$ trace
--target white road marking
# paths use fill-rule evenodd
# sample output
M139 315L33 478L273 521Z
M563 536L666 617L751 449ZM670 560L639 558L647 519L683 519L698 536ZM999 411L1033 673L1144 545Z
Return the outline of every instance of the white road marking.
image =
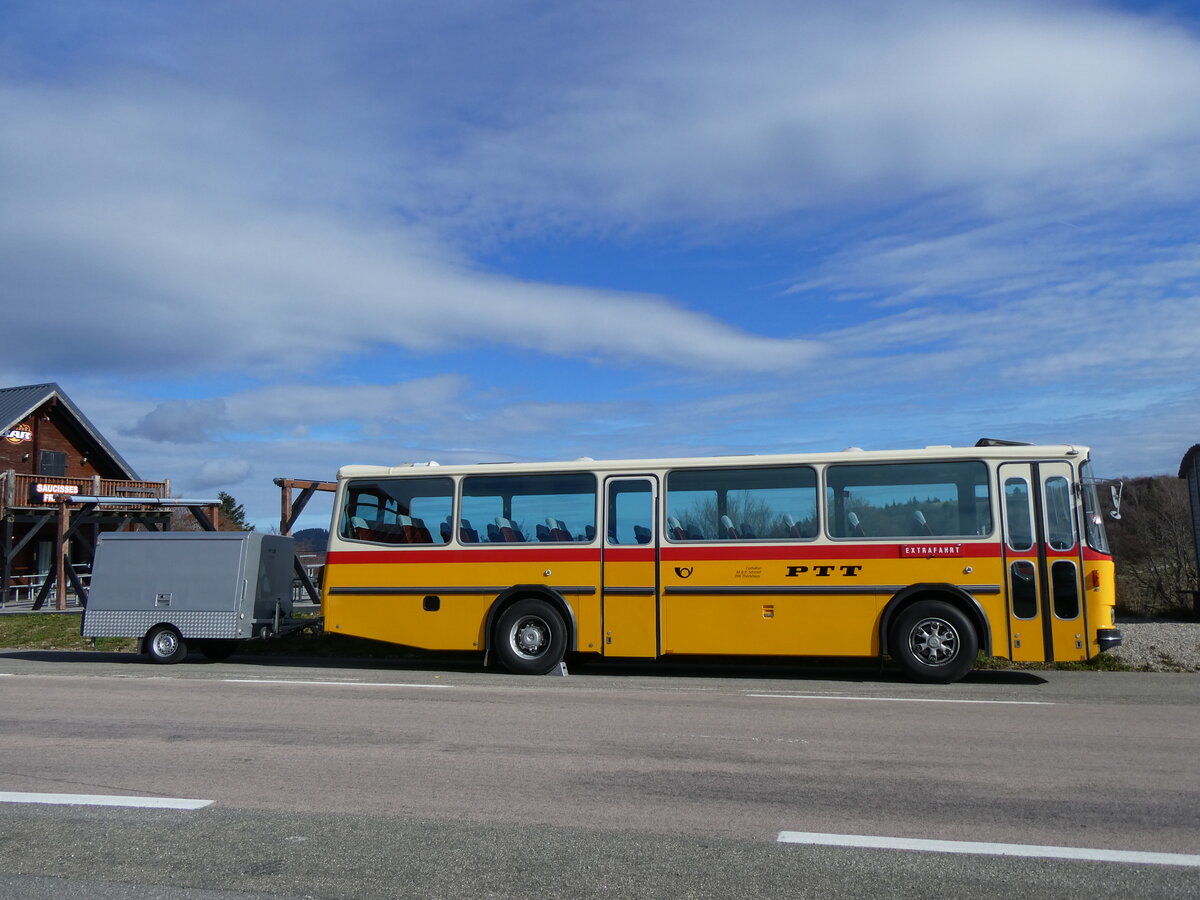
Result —
M360 687L443 688L451 687L451 685L443 684L411 683L381 683L337 681L319 681L272 679L221 679L227 683L283 685L349 686Z
M821 700L840 700L886 702L950 703L967 704L1022 705L1056 705L1052 702L1044 701L983 700L973 699L888 697L850 696L841 695L835 696L816 694L754 693L749 693L748 697L763 698Z
M879 836L782 831L778 836L777 842L815 845L965 854L992 855L1037 858L1050 858L1087 861L1200 867L1200 855L1156 852L981 842L930 840Z
M214 801L198 799L135 796L13 792L0 792L0 802L61 805L76 805L194 810L208 806Z

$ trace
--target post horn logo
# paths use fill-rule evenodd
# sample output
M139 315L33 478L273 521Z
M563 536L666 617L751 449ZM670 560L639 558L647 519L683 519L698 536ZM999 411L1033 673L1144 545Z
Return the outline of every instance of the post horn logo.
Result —
M694 568L692 567L675 567L674 571L677 576L683 579L687 579L693 574Z

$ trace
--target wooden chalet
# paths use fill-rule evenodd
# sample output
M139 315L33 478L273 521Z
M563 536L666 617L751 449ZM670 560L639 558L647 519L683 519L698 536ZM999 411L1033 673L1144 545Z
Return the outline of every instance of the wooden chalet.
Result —
M39 609L52 597L57 608L66 608L69 594L83 597L99 533L139 527L151 530L169 529L172 508L187 504L203 527L213 528L202 508L215 501L171 501L171 481L144 481L56 383L0 388L0 507L2 562L0 573L0 605L29 600Z

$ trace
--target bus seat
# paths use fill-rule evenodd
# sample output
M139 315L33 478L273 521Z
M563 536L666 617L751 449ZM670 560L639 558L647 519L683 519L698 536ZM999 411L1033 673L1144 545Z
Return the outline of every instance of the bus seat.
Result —
M850 536L857 537L866 537L865 529L861 523L857 514L852 511L847 514L847 519L850 526Z
M526 538L509 519L497 516L495 522L503 542L524 542Z
M789 536L800 539L806 537L791 515L785 513L782 517L783 523L786 531Z
M488 542L496 543L503 542L503 538L497 525L491 523L487 523L486 527Z
M926 520L926 518L921 510L917 508L913 514L914 523L918 534L923 534L929 536L934 535Z
M478 543L480 540L478 532L473 528L468 520L464 519L460 519L459 530L459 540L463 543Z
M414 543L429 544L434 543L430 531L422 519L414 517L412 520L412 525L414 529L415 538Z
M397 522L400 538L397 542L402 543L420 543L417 539L417 530L412 517L405 515L397 515Z
M573 539L571 534L564 521L552 518L546 518L547 525L550 529L553 541L564 542L570 541Z
M638 525L634 525L633 530L636 542L639 544L646 544L650 543L652 536L650 528Z
M452 530L451 517L448 516L444 521L439 524L439 531L442 539L442 543L449 543L452 536Z
M667 519L667 531L670 538L677 541L687 540L688 536L677 518L670 516Z
M555 540L551 531L546 525L536 524L535 528L537 540L541 542L551 542Z
M585 528L585 537L586 541L590 542L595 539L596 531L594 525L586 525Z
M721 538L734 540L739 539L740 536L733 525L732 521L728 515L724 515L720 517L721 531Z

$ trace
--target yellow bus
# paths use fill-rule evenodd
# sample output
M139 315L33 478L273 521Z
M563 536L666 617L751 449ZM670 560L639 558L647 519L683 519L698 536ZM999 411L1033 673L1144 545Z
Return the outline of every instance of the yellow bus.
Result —
M647 659L668 655L891 658L914 678L934 682L957 681L974 667L978 653L1022 661L1084 660L1121 643L1114 616L1114 572L1086 447L983 440L973 447L932 447L916 450L720 457L439 466L435 463L342 467L338 480L322 594L326 631L432 650L479 651L514 673L542 674L556 669L568 653Z

